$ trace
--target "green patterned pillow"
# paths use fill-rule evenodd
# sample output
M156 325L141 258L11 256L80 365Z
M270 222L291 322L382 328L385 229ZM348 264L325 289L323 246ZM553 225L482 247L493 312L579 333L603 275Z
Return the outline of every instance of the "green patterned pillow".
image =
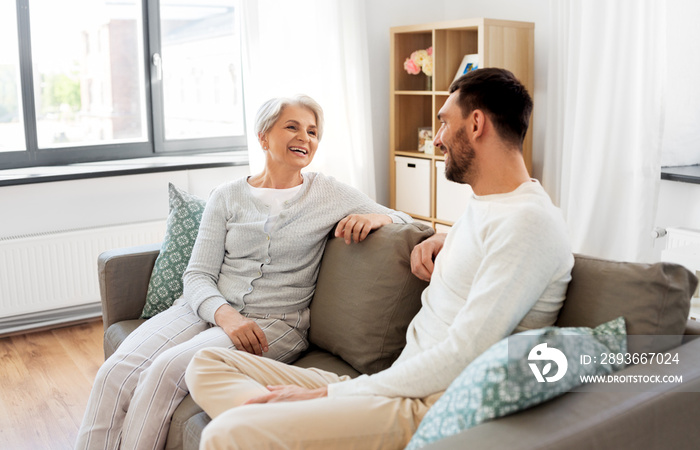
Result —
M624 368L624 364L581 364L581 355L599 355L603 353L626 353L626 334L624 318L620 317L593 329L581 327L564 328L550 327L518 333L496 343L466 367L424 417L406 449L414 450L487 421L531 407L563 394L581 384L580 375L608 374Z
M168 217L166 234L152 272L147 292L146 301L141 318L149 318L169 308L183 293L183 274L188 264L197 235L205 205L205 201L179 189L170 183L169 188L169 204L170 212Z

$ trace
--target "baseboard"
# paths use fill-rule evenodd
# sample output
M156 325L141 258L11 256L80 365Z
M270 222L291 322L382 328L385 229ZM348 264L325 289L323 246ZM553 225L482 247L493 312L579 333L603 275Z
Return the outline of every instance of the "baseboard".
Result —
M0 319L0 337L33 331L38 331L42 329L54 328L98 318L102 315L101 303L97 302L83 305L33 313L1 318Z

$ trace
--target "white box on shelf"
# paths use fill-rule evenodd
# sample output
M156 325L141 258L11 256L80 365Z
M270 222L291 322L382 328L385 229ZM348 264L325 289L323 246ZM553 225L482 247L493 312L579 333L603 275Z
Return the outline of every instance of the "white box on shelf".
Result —
M431 161L426 159L397 156L395 157L396 177L396 209L408 213L426 217L430 217L430 171Z
M446 179L445 174L445 161L435 161L436 179L436 218L442 220L454 222L462 215L473 192L469 185L456 183Z

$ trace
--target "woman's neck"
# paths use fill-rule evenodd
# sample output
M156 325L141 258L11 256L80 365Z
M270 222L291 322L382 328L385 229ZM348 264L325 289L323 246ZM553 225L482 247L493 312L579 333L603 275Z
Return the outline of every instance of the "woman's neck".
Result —
M300 171L283 173L275 173L266 168L259 174L249 177L247 181L252 186L258 188L281 189L286 189L296 187L303 183L303 177Z

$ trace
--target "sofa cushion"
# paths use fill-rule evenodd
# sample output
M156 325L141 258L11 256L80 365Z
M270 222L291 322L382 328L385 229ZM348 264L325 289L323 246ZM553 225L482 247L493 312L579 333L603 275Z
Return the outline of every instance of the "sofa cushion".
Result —
M580 255L576 255L570 284L557 323L560 327L580 326L593 327L622 315L626 320L629 352L634 353L663 351L679 345L685 330L690 306L690 299L697 285L697 279L684 267L669 263L648 264L610 261Z
M107 358L113 354L126 337L145 321L145 319L134 319L132 320L126 320L115 323L109 326L104 335L103 347L104 347L105 358Z
M149 318L169 308L183 293L183 274L187 267L198 232L201 219L205 205L205 201L180 189L169 183L169 205L170 211L167 221L166 234L159 254L154 265L149 284L145 304L141 318Z
M423 224L412 223L408 224L389 224L373 232L361 243L347 245L341 238L331 238L327 243L321 263L315 294L310 307L310 342L321 348L341 357L360 373L375 373L389 367L398 356L405 345L405 335L408 324L420 308L420 296L427 284L414 276L410 269L410 253L415 245L433 234L433 229Z
M499 341L474 360L451 384L442 396L428 411L406 449L414 450L487 421L526 409L563 394L582 384L580 376L608 374L624 368L624 362L617 363L613 358L602 363L582 363L581 355L595 355L626 352L625 321L621 317L592 329L583 327L573 328L550 327L522 332Z
M189 394L188 394L174 411L168 431L167 442L166 448L171 449L188 448L188 447L197 449L198 446L193 447L184 445L188 439L187 434L194 434L196 441L198 444L203 427L211 420L208 416ZM198 424L202 427L193 427L194 424Z
M342 359L316 347L314 346L304 352L300 358L293 363L294 366L305 368L316 368L335 373L341 376L346 375L354 378L360 375L355 369Z
M201 412L194 415L186 421L184 428L182 443L182 450L198 450L200 447L201 434L206 426L211 420L205 412ZM170 436L168 442L168 449L177 447L170 447Z

